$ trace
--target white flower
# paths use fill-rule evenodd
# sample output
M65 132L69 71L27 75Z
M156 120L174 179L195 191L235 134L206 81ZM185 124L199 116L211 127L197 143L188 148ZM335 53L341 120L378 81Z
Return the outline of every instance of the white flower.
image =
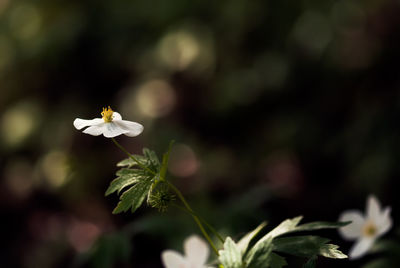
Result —
M81 129L87 127L83 132L84 133L96 136L103 134L106 138L112 138L123 134L127 136L132 137L139 135L143 130L143 126L140 124L135 122L123 120L121 116L118 112L113 111L110 107L104 108L101 114L103 118L96 118L91 120L87 120L76 118L73 123L76 129L80 130Z
M205 264L209 256L209 249L205 241L196 235L193 235L184 240L184 248L185 256L173 250L166 250L162 252L161 256L162 262L165 268L208 268Z
M367 253L374 243L377 238L388 232L392 225L392 220L390 216L391 207L387 207L381 211L380 202L373 196L369 196L367 202L365 217L360 211L354 210L344 211L338 219L343 222L349 221L353 222L345 226L340 228L339 232L345 240L357 240L349 252L349 259L356 259L361 257Z

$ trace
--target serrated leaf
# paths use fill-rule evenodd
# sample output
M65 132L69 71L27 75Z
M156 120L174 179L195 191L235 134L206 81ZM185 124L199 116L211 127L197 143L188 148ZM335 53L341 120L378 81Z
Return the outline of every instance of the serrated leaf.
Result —
M125 212L131 207L132 214L141 204L142 204L148 193L150 189L153 182L153 178L149 178L146 180L142 180L137 183L128 190L123 193L120 198L120 201L117 206L113 211L113 215L121 212Z
M298 224L302 219L303 217L301 216L296 217L291 219L286 219L275 228L266 235L265 237L270 237L274 238L281 235L289 232L295 230Z
M304 268L315 268L316 266L316 264L317 256L313 256L301 267Z
M315 255L319 255L330 258L339 258L337 259L347 258L347 256L338 250L338 246L330 244L326 244L331 240L321 237L308 235L310 236L298 236L292 237L278 238L274 239L273 244L273 250L279 252L290 254L295 256L304 257L311 257Z
M347 255L343 254L339 249L338 251L339 246L332 244L324 244L320 249L320 255L328 258L343 259L347 258Z
M259 240L250 250L246 255L245 260L246 258L246 263L250 263L250 262L259 264L260 262L264 262L269 261L270 255L267 251L272 251L272 240L276 237L288 232L294 230L303 217L299 216L292 219L288 219L284 221ZM253 266L256 267L258 266Z
M311 231L323 229L334 229L342 227L352 222L324 222L320 221L322 222L313 222L305 224L300 225L295 228L289 232Z
M107 196L115 192L116 191L118 191L118 193L124 188L138 182L138 177L124 176L123 177L119 177L113 180L108 188L105 193L105 196Z
M280 268L287 265L286 259L281 256L277 254L272 252L271 254L270 267L273 268Z
M247 249L249 244L258 233L265 227L267 223L265 222L263 222L256 228L252 231L246 234L237 244L242 256L244 255Z
M233 240L229 237L228 236L225 240L223 250L219 250L219 261L223 264L224 268L241 268L243 267L242 260L242 256L238 247Z
M131 167L138 166L138 163L131 158L127 158L117 163L117 166L120 167ZM146 158L144 156L140 155L134 155L134 156L141 164L145 165L146 163Z
M125 176L143 176L145 175L143 171L144 170L136 169L122 168L116 172L116 174L118 177Z
M149 163L150 167L156 168L156 170L158 170L160 166L160 162L155 152L150 150L146 148L143 149L143 154L147 161L149 161ZM150 169L154 170L152 168Z
M145 148L143 151L143 156L134 155L135 160L132 157L121 161L116 165L123 167L116 173L118 177L110 183L105 195L108 195L117 191L118 191L118 194L130 186L120 197L120 201L113 211L114 214L126 211L130 208L133 212L140 206L151 191L151 186L159 177L160 163L154 151ZM135 159L140 162L138 164Z
M248 253L245 258L245 263L247 263L246 267L251 268L256 268L269 267L271 259L271 255L273 246L272 245L272 237L268 237L270 238L260 240L252 247Z
M107 196L116 191L118 191L118 195L122 189L133 184L138 182L142 179L144 180L146 179L145 175L143 171L138 169L130 169L124 168L119 170L118 170L116 174L118 177L111 182L110 185L106 191L105 196Z

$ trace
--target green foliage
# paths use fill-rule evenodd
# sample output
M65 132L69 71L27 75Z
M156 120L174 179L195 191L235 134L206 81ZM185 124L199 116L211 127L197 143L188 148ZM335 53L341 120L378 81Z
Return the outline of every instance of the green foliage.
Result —
M260 239L249 252L246 256L245 258L249 268L266 267L270 267L271 255L273 246L272 245L272 237L268 237L267 239Z
M126 212L131 206L131 209L132 213L141 205L148 194L149 191L154 181L154 178L149 177L145 177L140 180L128 190L123 193L120 198L120 201L117 206L113 211L114 215L115 214L122 212Z
M335 258L340 259L348 257L338 250L338 246L327 243L331 240L322 237L311 235L281 237L279 236L286 235L296 232L314 231L314 230L338 228L349 223L314 222L302 225L298 225L303 217L300 216L295 218L286 220L256 241L258 235L267 224L263 223L247 234L236 244L228 237L224 244L224 250L220 251L220 260L225 268L235 268L239 267L258 268L279 268L287 265L285 258L277 254L277 252L288 254L309 259L304 267L315 267L316 256L318 255L330 258Z
M152 206L164 210L166 209L166 199L168 188L162 193L158 190L153 192L156 196L152 197L153 191L160 181L161 175L164 179L168 163L169 151L164 155L162 165L160 162L155 152L145 148L143 151L143 155L135 155L123 160L116 165L122 168L116 172L117 178L112 181L105 194L106 196L116 192L119 194L123 192L120 197L120 201L112 213L116 214L131 209L132 213L142 205L147 196L148 203L152 199ZM155 202L157 199L162 201L162 209ZM170 198L172 201L173 197Z
M336 229L344 226L350 223L351 222L313 222L311 223L303 224L296 227L292 232L307 231L311 231L323 229Z
M138 183L140 178L144 175L142 170L138 170L132 169L122 168L124 169L121 169L116 173L117 177L116 179L112 181L110 185L105 194L107 196L115 192L116 191L118 191L118 195L122 189L133 184Z
M336 258L340 259L348 257L338 250L338 246L330 244L326 244L331 240L321 237L308 235L309 236L298 236L292 237L278 238L274 240L274 250L280 252L289 254L301 257L309 257L315 255L319 255L330 258Z
M241 253L237 244L229 237L227 237L224 243L224 249L219 251L219 259L224 268L242 268L243 266Z
M247 249L249 244L258 234L266 225L266 222L263 222L255 229L244 236L238 243L238 248L243 256Z

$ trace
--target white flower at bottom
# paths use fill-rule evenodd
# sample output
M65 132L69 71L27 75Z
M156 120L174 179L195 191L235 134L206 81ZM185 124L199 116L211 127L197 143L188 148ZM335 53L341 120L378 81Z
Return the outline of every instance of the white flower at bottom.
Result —
M172 250L166 250L162 252L161 256L162 262L165 268L208 268L205 264L209 256L209 249L206 242L202 239L196 235L193 235L184 240L184 250L185 256L176 251Z
M351 221L351 223L343 227L339 228L339 232L344 239L349 240L357 240L349 252L349 259L356 259L361 257L367 253L374 243L377 238L388 232L392 225L392 220L390 216L391 207L387 207L381 211L380 202L373 196L369 196L367 202L365 217L360 211L354 210L344 211L338 219L342 222Z
M74 120L73 125L79 130L88 127L82 132L84 133L96 136L103 134L106 138L112 138L123 134L130 137L134 137L140 134L143 130L143 126L140 124L135 122L123 120L121 116L118 112L113 111L109 106L106 110L104 107L101 114L103 118L97 118L90 120L88 120L77 118Z

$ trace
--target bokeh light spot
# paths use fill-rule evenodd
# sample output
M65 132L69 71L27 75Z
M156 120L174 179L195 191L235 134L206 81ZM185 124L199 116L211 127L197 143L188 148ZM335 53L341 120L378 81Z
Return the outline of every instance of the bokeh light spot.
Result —
M171 85L167 82L163 80L150 80L141 85L137 90L136 95L135 101L135 105L138 109L139 113L145 117L156 118L165 116L170 113L175 105L176 101L176 94L174 90Z
M4 112L1 119L0 129L0 133L2 138L2 142L7 146L12 147L20 145L34 130L37 126L40 120L40 109L36 103L24 101L17 104L13 106Z
M198 43L196 39L190 32L181 31L179 32L171 33L164 37L161 41L159 51L161 59L168 65L179 70L182 70L186 68L199 56L199 52L200 48Z
M213 70L215 60L214 41L208 29L199 25L187 25L178 28L167 33L160 41L156 50L156 54L160 62L169 69L173 71L181 71L189 69L194 72L201 72Z
M197 172L199 165L197 158L192 148L187 145L183 144L176 144L172 149L170 157L169 166L169 171L174 175L178 177L188 177L193 175Z
M11 30L16 37L23 40L27 40L37 35L41 28L42 23L42 19L41 15L36 7L28 3L24 3L17 6L11 11L10 18L10 26Z
M68 178L68 171L69 171L67 163L67 156L64 152L58 151L52 151L44 156L40 164L41 171L44 178L46 184L53 188L57 188L60 187L66 183Z
M91 246L95 240L101 233L101 229L94 224L89 222L77 220L78 219L73 219L71 223L68 227L67 233L68 239L73 248L78 252L84 252L88 250Z

